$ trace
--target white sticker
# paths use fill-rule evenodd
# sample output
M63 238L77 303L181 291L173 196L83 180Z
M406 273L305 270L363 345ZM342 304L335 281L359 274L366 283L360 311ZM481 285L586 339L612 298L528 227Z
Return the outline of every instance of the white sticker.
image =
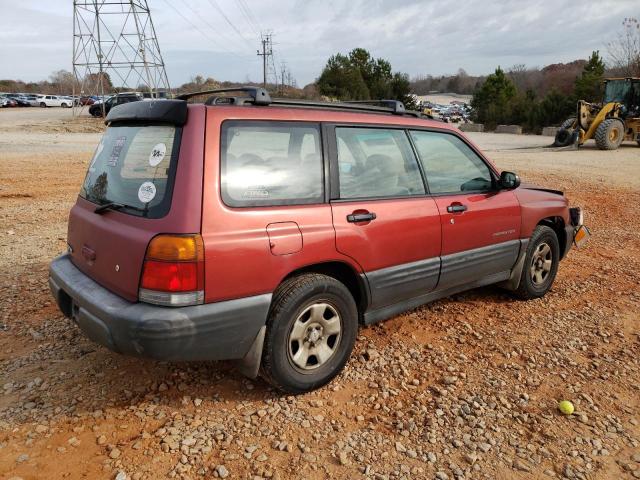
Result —
M158 143L153 147L149 156L149 164L154 167L160 164L164 158L166 153L166 145L163 143Z
M154 198L156 194L156 189L155 185L151 182L147 181L140 185L138 192L138 197L141 202L145 204L151 202Z

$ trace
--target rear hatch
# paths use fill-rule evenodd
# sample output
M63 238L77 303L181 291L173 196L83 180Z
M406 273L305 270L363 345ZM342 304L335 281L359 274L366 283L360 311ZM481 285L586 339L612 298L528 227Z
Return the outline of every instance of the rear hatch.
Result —
M72 262L82 271L102 286L131 301L137 301L139 284L145 253L150 240L160 233L196 233L200 232L205 110L203 106L188 106L182 101L162 100L130 103L113 108L107 119L108 127L92 158L76 204L69 215L68 241Z

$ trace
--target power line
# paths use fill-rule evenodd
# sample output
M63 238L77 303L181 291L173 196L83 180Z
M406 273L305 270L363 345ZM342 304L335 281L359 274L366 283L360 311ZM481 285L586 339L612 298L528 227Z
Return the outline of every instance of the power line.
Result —
M168 0L163 1L171 8L187 23L192 27L201 35L207 39L214 44L217 48L221 49L226 53L236 56L240 56L239 54L224 47L211 37L200 29L199 27L188 18Z
M256 36L259 36L259 32L262 30L259 24L255 19L244 1L245 0L235 0L243 16Z
M217 10L226 22L236 33L247 45L251 46L247 40L234 24L227 16L217 3L215 0L208 0L211 5Z

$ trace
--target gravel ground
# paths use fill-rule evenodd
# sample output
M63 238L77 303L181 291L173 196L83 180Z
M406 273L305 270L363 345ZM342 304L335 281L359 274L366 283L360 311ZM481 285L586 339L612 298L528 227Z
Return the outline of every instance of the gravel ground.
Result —
M327 387L303 396L282 396L259 381L247 381L227 363L176 364L122 357L90 342L58 312L47 289L47 262L65 248L66 220L97 139L98 122L61 118L60 110L0 111L0 478L57 478L154 479L158 478L451 479L613 479L640 478L640 323L640 223L635 206L640 203L640 149L629 146L615 152L600 152L589 146L577 152L548 151L538 148L539 137L474 134L473 138L500 167L516 170L524 179L564 190L573 203L585 206L593 237L586 249L572 251L562 264L554 288L545 298L528 302L516 301L495 287L479 289L430 304L360 332L354 353L343 374ZM572 399L577 411L565 417L556 410L559 399Z

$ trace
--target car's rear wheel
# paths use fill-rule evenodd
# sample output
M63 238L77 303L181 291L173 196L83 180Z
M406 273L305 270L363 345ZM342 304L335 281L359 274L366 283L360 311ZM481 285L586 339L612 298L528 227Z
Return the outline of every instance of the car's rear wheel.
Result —
M44 108L48 107L47 106L45 102L40 102L40 107Z
M342 369L350 356L357 335L358 325L358 316L356 304L351 294L344 284L329 276L310 273L293 277L282 284L274 295L267 325L261 368L262 376L277 389L292 393L302 393L321 387L333 379Z
M61 107L63 108L67 108L68 107L67 103L61 103Z
M550 289L555 279L557 273L560 257L560 251L558 239L554 230L547 226L539 225L535 229L529 242L522 272L519 286L515 293L522 299L532 299L544 296Z

